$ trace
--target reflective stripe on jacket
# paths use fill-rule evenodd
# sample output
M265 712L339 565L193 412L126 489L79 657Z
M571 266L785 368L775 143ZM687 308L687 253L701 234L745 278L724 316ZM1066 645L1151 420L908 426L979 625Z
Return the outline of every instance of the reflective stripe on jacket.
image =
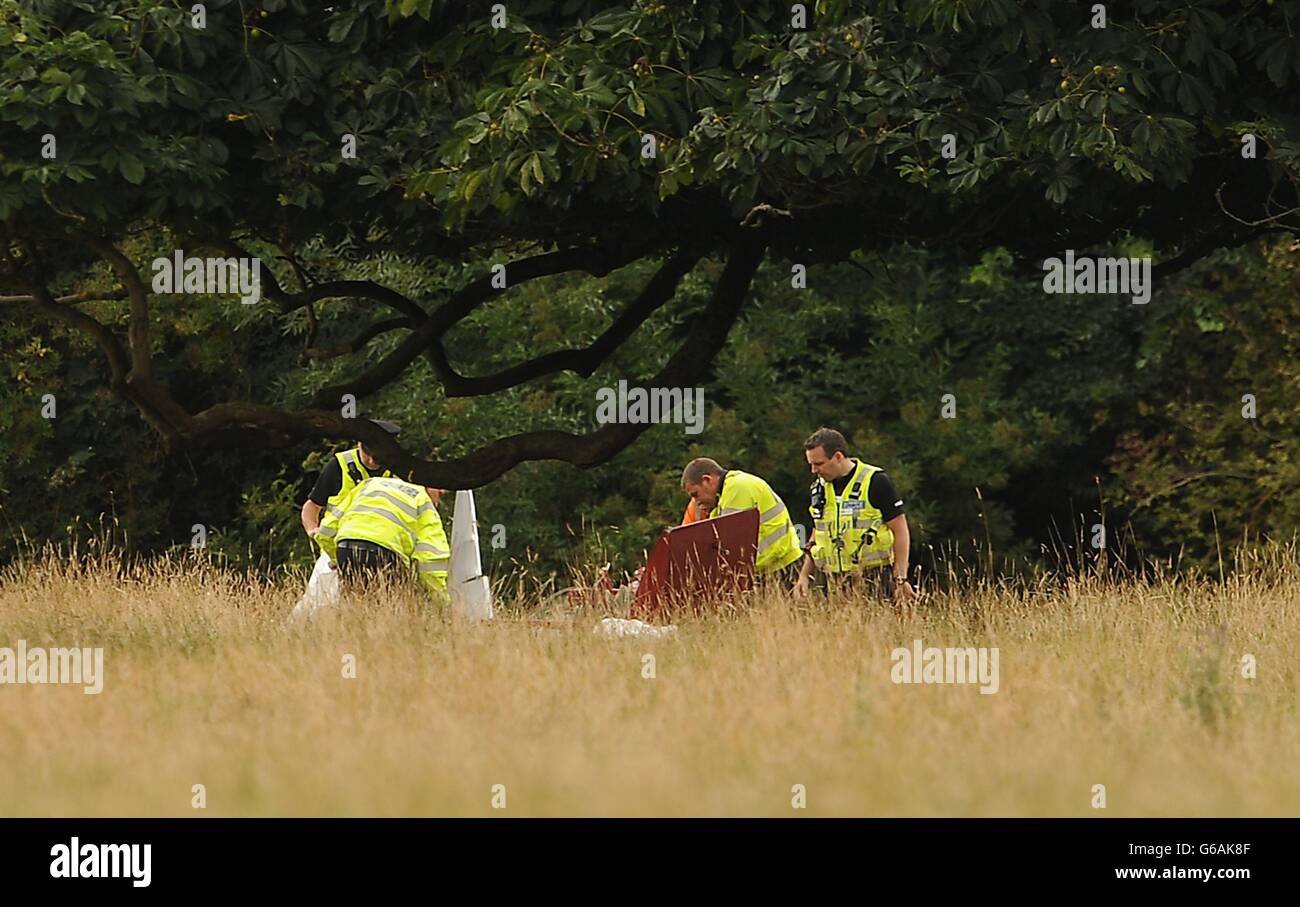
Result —
M883 521L881 512L870 503L868 494L871 478L880 468L858 460L857 466L842 497L837 497L833 484L819 478L813 487L816 496L824 500L819 514L816 502L809 508L813 518L814 540L811 552L817 568L832 573L849 572L860 569L872 569L893 563L893 532Z
M798 560L803 555L798 546L797 536L786 505L763 479L739 470L730 470L725 474L717 506L710 512L709 516L721 516L755 507L759 512L759 527L756 572L762 574L779 570Z
M355 485L323 518L316 539L330 559L337 563L337 545L340 540L349 539L371 542L395 552L409 565L413 564L422 582L431 593L446 594L450 561L450 546L438 512L424 488L393 477L374 477Z

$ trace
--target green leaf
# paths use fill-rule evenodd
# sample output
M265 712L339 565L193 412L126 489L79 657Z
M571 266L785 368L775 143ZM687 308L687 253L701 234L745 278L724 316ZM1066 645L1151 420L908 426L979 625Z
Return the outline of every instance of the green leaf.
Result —
M123 152L118 163L120 173L128 182L134 185L139 185L143 182L145 175L145 169L141 161L134 155L129 152Z
M463 187L463 199L467 202L472 200L479 186L483 181L487 175L488 170L484 169L475 171L466 178Z

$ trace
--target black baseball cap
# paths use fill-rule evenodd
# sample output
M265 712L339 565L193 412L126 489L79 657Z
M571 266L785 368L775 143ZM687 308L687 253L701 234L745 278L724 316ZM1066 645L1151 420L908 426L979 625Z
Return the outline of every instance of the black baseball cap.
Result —
M400 433L400 426L396 423L390 421L374 419L368 420L378 426L391 435L395 436Z

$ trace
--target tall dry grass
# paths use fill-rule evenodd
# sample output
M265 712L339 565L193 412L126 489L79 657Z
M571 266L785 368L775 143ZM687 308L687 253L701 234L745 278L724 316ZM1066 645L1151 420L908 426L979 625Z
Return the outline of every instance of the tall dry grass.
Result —
M252 579L188 558L129 568L106 556L78 564L46 557L0 574L0 646L103 646L105 689L97 696L64 686L0 686L0 813L25 816L646 815L1094 816L1293 815L1300 813L1300 726L1296 710L1300 625L1300 564L1294 551L1273 549L1228 582L1166 580L1122 584L1085 578L931 596L910 620L863 600L799 603L776 595L757 596L751 610L725 617L681 619L675 641L607 640L591 633L601 614L585 611L545 621L509 608L490 626L468 626L396 592L296 626L285 623L301 586ZM894 685L889 652L918 638L927 645L998 646L1001 690L983 696L975 686ZM192 809L194 784L205 785L207 808ZM795 784L806 787L806 810L791 808ZM505 785L506 808L492 809L492 787ZM1096 783L1106 785L1107 808L1092 808ZM1257 678L1242 677L1241 658L1256 658ZM343 677L343 656L356 656L356 679ZM646 655L654 655L654 677L646 679Z

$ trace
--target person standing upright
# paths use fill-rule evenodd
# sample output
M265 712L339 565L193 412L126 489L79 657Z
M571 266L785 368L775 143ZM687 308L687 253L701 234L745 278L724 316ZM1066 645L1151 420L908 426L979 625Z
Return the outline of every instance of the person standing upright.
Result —
M810 508L814 528L795 587L796 595L807 595L814 570L820 573L828 583L865 583L883 597L891 596L906 606L916 599L916 593L907 578L910 561L910 534L902 498L891 479L881 468L848 456L845 435L834 429L822 427L805 441L805 456L813 477Z

